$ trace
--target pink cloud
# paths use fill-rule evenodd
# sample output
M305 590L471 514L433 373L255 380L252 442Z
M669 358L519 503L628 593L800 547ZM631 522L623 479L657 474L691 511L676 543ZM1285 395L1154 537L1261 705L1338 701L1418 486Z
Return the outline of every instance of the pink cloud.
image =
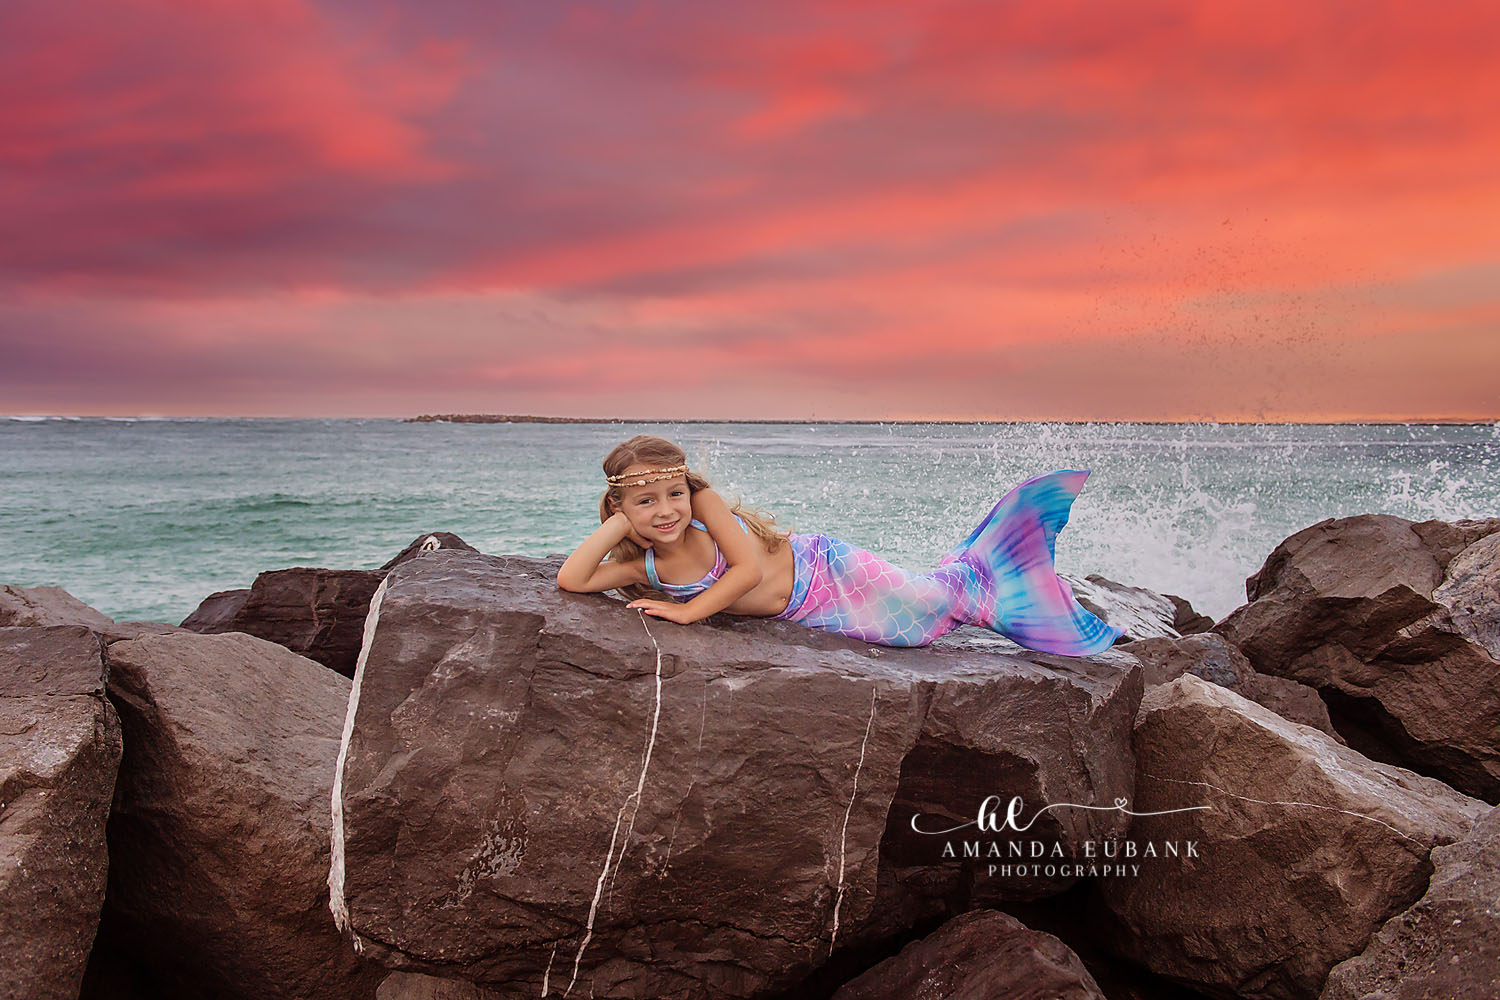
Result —
M1444 398L1399 381L1413 354L1406 337L1426 329L1457 372L1448 398L1495 410L1465 352L1496 301L1429 276L1490 273L1500 254L1500 76L1488 42L1500 32L1500 8L1472 2L1429 9L1280 3L771 4L748 9L431 4L382 10L315 0L200 3L126 0L83 19L31 0L9 11L0 85L15 98L0 108L0 283L21 305L0 315L0 349L24 359L27 400L185 394L151 375L160 370L295 409L341 400L446 399L450 393L521 393L547 412L628 397L653 344L681 363L679 413L755 405L754 385L798 387L845 399L844 378L870 385L871 406L941 407L958 398L1044 406L1026 383L1072 351L1095 395L1070 399L1075 412L1196 413L1217 399L1227 410L1311 412L1345 344L1387 338L1337 405L1355 409L1389 397ZM1262 386L1218 385L1206 370L1273 351L1303 364L1261 369ZM1148 394L1117 391L1108 376L1146 356L1177 373ZM72 354L115 359L116 380L82 383ZM1206 371L1197 388L1174 366L1185 357ZM284 364L254 356L257 344L283 352Z

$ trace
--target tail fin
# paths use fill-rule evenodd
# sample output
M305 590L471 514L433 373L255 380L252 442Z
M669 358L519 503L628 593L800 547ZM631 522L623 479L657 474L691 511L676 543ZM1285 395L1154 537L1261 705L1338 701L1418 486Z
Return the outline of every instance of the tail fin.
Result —
M974 566L990 583L974 611L974 623L1000 633L1028 649L1074 656L1092 655L1107 649L1124 630L1110 626L1078 603L1069 585L1055 574L1055 538L1068 521L1071 507L1091 470L1061 470L1028 479L1010 491L966 539L944 556L939 565L961 560Z

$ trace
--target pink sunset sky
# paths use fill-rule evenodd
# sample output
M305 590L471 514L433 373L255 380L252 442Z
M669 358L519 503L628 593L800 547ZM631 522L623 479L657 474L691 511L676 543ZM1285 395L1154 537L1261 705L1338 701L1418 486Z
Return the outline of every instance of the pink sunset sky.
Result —
M308 0L10 0L0 25L0 413L400 416L429 411L670 418L1308 420L1500 418L1500 5L1270 2L680 3L312 2Z

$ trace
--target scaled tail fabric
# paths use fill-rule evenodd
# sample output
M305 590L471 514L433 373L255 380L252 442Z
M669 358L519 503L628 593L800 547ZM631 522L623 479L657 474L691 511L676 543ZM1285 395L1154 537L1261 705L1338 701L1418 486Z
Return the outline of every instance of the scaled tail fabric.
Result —
M796 575L787 609L776 617L888 646L921 646L965 623L993 630L1032 650L1083 657L1107 650L1124 631L1111 626L1080 605L1069 586L1054 571L1055 537L1067 522L1072 502L1081 490L1090 470L1061 470L1028 479L1009 492L965 540L947 553L932 574L908 572L858 547L825 534L791 535Z

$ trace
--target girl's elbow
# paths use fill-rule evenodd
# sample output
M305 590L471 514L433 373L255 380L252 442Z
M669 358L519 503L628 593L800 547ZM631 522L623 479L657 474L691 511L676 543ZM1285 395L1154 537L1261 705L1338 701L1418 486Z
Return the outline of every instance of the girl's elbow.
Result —
M560 570L556 578L557 587L562 590L575 593L579 592L575 581L567 574Z

